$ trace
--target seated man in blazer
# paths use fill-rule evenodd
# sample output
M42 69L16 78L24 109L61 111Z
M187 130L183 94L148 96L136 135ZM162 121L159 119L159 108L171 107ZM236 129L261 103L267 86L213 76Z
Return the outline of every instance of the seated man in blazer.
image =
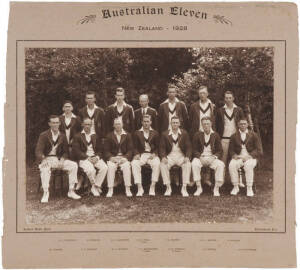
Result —
M161 172L164 184L167 188L164 196L170 196L172 191L171 187L170 178L170 170L172 166L177 165L182 168L182 183L183 181L181 192L184 197L189 196L186 187L190 183L191 165L190 160L192 156L192 149L190 139L188 133L184 130L179 128L180 124L179 117L173 116L171 120L171 129L166 131L161 135L160 144L159 150L161 159Z
M234 187L231 192L232 195L237 195L239 191L239 177L238 170L242 167L244 167L246 179L247 191L247 196L254 196L252 187L253 185L254 173L254 169L257 164L259 158L262 154L262 149L260 140L256 133L252 131L248 130L248 123L246 118L241 118L238 123L238 131L230 137L229 152L229 156L232 158L229 164L229 171L232 183Z
M74 199L80 199L81 197L74 192L74 187L77 182L77 173L78 167L76 163L68 159L69 154L68 143L65 134L59 132L59 127L60 123L59 116L55 115L50 115L48 124L51 128L46 131L41 133L38 140L35 152L39 166L41 178L42 186L44 192L41 201L43 203L47 203L49 198L49 185L51 174L51 169L60 169L67 170L69 174L69 188L68 197Z
M220 196L219 189L223 184L224 178L224 170L225 166L223 162L220 160L223 152L220 138L218 134L212 130L212 125L210 117L203 117L201 120L204 132L200 131L196 132L193 138L193 150L194 158L192 164L193 178L197 185L197 189L193 196L198 196L202 193L201 176L201 170L203 166L209 167L215 171L215 177L214 196Z
M215 130L215 106L212 102L208 97L208 90L207 86L200 86L198 90L199 100L193 103L190 108L189 115L190 125L191 137L193 137L196 132L201 131L203 132L203 128L201 120L204 117L210 117L212 124L212 129Z
M133 147L131 135L124 130L122 121L119 117L114 120L114 131L108 134L106 138L105 145L105 157L107 161L108 169L107 178L108 186L108 190L107 197L112 197L113 193L113 189L116 171L119 166L122 171L125 185L126 196L129 197L133 196L130 190L131 182L131 171L130 162L132 158L132 153Z
M125 90L120 87L116 89L116 95L115 93L116 102L108 107L106 111L106 117L107 131L111 133L114 129L114 121L117 117L118 118L123 122L123 128L126 132L130 133L134 132L135 128L134 117L134 112L132 106L124 102L125 96Z
M59 116L60 122L59 130L66 135L67 140L68 142L70 153L70 157L71 159L72 149L71 151L72 141L73 139L76 134L81 131L81 122L80 118L73 114L73 106L71 101L67 100L66 100L63 105L63 114Z
M171 130L171 118L175 116L179 118L180 124L180 128L187 130L188 130L189 123L188 114L185 103L181 101L176 97L177 93L175 86L171 85L169 85L167 95L168 95L168 99L164 101L164 102L160 104L158 112L158 131L161 133L167 130Z
M92 132L92 120L89 118L84 118L82 124L83 128L83 132L76 134L73 141L72 150L74 159L79 162L79 166L83 169L87 176L92 186L91 189L92 194L97 197L100 196L101 191L101 187L107 172L107 166L103 159L102 143L95 133ZM98 169L98 173L96 176L96 167Z
M222 160L226 166L227 160L228 152L230 137L237 131L238 127L238 123L239 119L243 118L244 116L243 110L234 103L234 96L232 92L227 90L224 94L224 98L225 104L224 106L218 109L216 117L216 130L222 138L221 141L223 152Z
M139 96L139 102L141 107L138 109L134 111L135 121L135 130L139 130L142 126L143 116L144 115L146 114L151 116L151 120L152 124L151 125L152 129L156 130L157 132L157 112L155 109L148 106L149 102L149 98L148 95L144 94Z
M87 91L85 99L87 106L83 107L79 112L79 117L82 119L88 118L92 120L92 123L91 132L96 134L99 139L101 140L106 137L105 136L106 134L105 113L103 109L95 104L96 100L96 96L95 92L91 91Z
M142 196L144 192L142 185L141 172L141 166L148 164L152 167L152 178L149 193L150 196L155 196L155 186L158 181L159 176L160 172L160 160L158 156L159 140L159 133L151 128L151 116L147 114L143 115L142 128L136 131L135 132L133 137L134 151L134 157L131 163L135 183L138 187L138 191L137 196Z

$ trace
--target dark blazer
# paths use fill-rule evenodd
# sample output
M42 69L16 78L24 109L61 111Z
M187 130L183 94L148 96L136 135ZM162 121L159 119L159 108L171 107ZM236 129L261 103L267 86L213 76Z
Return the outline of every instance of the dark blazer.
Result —
M46 131L42 132L39 136L35 151L36 158L39 163L49 154L52 148L52 136L50 128ZM58 144L56 153L58 158L62 158L67 159L69 156L69 152L67 139L65 135L66 134L60 133L58 137L58 141L57 144Z
M134 132L135 128L134 117L134 112L132 106L128 104L126 104L123 108L122 116L123 124L123 128L126 132L130 133ZM109 106L106 111L106 123L107 129L106 127L107 132L111 132L115 129L113 127L114 121L114 119L118 117L118 115L117 106L113 106L115 105L113 104Z
M123 134L121 136L120 144L119 144L116 136L113 131L106 136L106 138L104 146L105 151L104 154L106 160L108 161L111 157L116 157L119 152L119 147L120 147L122 155L126 157L128 161L131 161L133 152L133 145L131 136L129 133Z
M103 109L99 107L97 108L95 108L94 115L95 131L97 136L102 139L103 138L105 138L106 132L105 117L105 113ZM87 106L84 106L79 112L79 116L81 119L82 122L85 118L89 118L89 116L87 112Z
M221 137L223 136L224 128L225 119L224 121L225 116L225 112L226 112L224 107L222 107L217 110L216 119L216 130ZM237 130L238 128L238 120L244 117L244 113L242 109L239 107L235 107L233 110L233 117L236 127Z
M169 135L169 131L168 130L164 132L163 132L160 139L159 154L161 158L167 157L170 153L172 151L173 143L172 135ZM188 134L185 130L181 129L181 136L179 133L178 140L178 145L181 150L185 156L191 159L192 155L192 147L189 135Z
M140 108L134 111L135 121L135 130L139 130L142 126L142 108ZM157 111L154 109L150 107L149 106L146 112L146 113L151 116L152 123L151 127L155 130L157 130Z
M200 158L201 154L202 154L204 149L205 139L204 132L199 131L195 133L193 137L193 156L197 158ZM221 143L221 140L219 136L216 132L214 132L210 135L210 139L209 141L211 148L212 154L218 157L220 160L223 154L223 151Z
M192 139L194 135L194 134L199 131L200 125L200 107L199 100L198 100L191 105L189 113L190 127L190 131ZM212 121L212 129L215 130L215 119L216 109L214 104L210 102L209 107L210 112L211 110L211 115L210 117Z
M83 160L87 159L88 157L86 153L88 145L86 139L86 138L84 133L80 133L76 134L73 140L72 147L72 156L76 161ZM103 158L103 151L101 141L102 140L98 139L96 134L92 134L91 136L91 140L94 152L95 152L95 156L99 156L99 158Z
M167 130L169 126L169 109L168 102L163 102L165 103L160 104L158 112L158 131L161 133ZM181 101L178 101L175 106L176 114L179 117L182 130L183 129L188 130L189 126L189 121L188 114L185 103Z
M140 130L136 130L133 136L134 154L134 155L139 154L141 154L145 152L145 140L144 136L143 131ZM156 153L154 154L158 155L159 143L159 136L158 132L154 130L150 130L148 141L151 148L151 153Z
M259 159L260 156L262 156L263 152L260 139L256 133L251 131L248 131L245 141L245 145L248 152L254 159ZM234 154L235 154L239 155L241 151L242 147L242 143L241 136L239 130L234 134L232 135L230 139L229 150L229 156L232 158Z
M81 131L81 121L79 117L74 118L73 116L69 125L70 129L70 138L69 136L70 143L74 137L77 133ZM66 116L63 115L59 116L60 121L60 125L59 129L62 133L66 134L66 131L67 127L65 123L65 117Z

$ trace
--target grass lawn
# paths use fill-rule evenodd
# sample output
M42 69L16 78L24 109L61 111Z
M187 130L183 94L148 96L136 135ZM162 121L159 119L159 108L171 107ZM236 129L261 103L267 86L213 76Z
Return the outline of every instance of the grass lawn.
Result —
M199 197L193 197L183 198L178 187L174 189L171 197L163 197L164 187L160 181L157 185L155 198L149 196L126 198L123 186L116 188L112 198L107 198L103 196L96 198L91 195L84 194L81 200L75 201L67 198L65 193L61 196L50 195L49 204L41 204L40 201L42 194L37 192L39 178L37 170L30 167L27 168L27 189L26 220L28 224L88 224L111 223L146 223L165 222L172 223L176 222L185 223L219 223L223 222L234 223L250 223L258 221L268 221L272 218L273 198L273 180L272 162L264 162L265 165L256 172L256 193L254 197L246 197L244 188L237 196L231 196L230 191L232 187L229 183L224 184L220 191L222 197L213 197L211 189L205 186L203 194ZM195 187L188 188L189 194L193 194ZM145 187L145 195L148 191L148 187ZM131 191L136 192L135 186Z

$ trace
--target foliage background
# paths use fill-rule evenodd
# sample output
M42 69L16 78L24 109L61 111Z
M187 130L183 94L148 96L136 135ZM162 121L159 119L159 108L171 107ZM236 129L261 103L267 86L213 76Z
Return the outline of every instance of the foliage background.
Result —
M256 128L260 133L265 151L272 152L273 138L273 60L274 52L272 47L262 47L224 48L219 47L215 48L115 48L110 49L90 48L28 48L25 53L26 75L26 128L27 160L34 160L34 148L39 134L48 128L47 120L48 114L62 114L62 104L65 99L73 100L75 115L84 104L84 95L87 90L95 91L97 95L97 105L105 108L114 101L114 89L120 85L126 89L126 101L136 109L138 105L138 96L143 93L148 93L150 98L150 105L157 109L159 105L166 97L167 83L174 83L179 91L179 98L185 101L188 108L198 98L196 90L200 85L207 85L209 89L210 99L219 107L223 105L223 93L227 90L233 91L236 97L236 104L245 108L246 103L250 105Z

